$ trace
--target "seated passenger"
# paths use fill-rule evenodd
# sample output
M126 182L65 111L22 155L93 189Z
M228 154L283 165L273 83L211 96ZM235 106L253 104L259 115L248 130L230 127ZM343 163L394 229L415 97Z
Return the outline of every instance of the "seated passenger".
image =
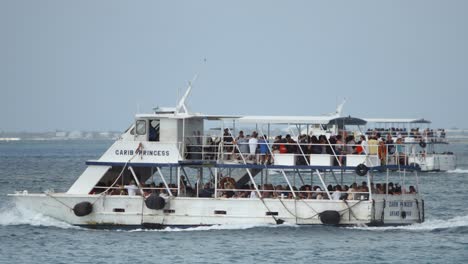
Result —
M342 192L341 194L342 189L340 185L336 185L334 188L334 191L332 195L331 196L332 200L340 200L341 198L341 196Z

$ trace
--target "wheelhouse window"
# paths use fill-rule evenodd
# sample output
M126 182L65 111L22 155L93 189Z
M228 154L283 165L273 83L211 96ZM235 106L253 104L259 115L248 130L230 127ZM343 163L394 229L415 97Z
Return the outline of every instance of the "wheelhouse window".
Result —
M159 141L160 139L160 120L150 120L149 133L149 141Z
M145 135L146 133L146 121L144 120L137 120L136 125L136 134L139 135Z

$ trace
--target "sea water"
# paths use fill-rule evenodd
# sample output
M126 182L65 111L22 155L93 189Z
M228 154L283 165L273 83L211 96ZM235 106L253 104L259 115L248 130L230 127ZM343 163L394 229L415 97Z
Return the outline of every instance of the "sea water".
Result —
M426 222L407 226L385 227L350 227L271 225L216 226L179 229L148 230L144 229L123 230L98 230L76 227L43 215L17 208L6 194L16 191L43 192L47 190L65 191L86 167L85 161L98 158L113 142L107 141L16 141L18 142L0 142L0 263L468 263L468 145L451 145L451 150L457 154L457 170L446 172L420 173L420 188L425 200Z

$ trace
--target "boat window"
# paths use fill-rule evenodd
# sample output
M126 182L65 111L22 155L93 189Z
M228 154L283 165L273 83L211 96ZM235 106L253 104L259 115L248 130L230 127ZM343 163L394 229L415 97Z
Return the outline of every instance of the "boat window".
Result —
M149 141L159 141L160 135L160 120L150 120L149 133Z
M137 120L136 125L136 131L137 135L145 135L146 133L146 121L144 120Z

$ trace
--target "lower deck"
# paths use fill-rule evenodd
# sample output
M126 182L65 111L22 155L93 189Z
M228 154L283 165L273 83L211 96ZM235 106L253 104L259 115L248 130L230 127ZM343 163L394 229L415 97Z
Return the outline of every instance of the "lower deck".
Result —
M163 204L159 204L156 209L150 209L142 196L111 196L89 195L84 196L63 194L25 194L19 193L12 195L19 207L26 208L74 225L97 226L143 226L156 228L167 226L241 225L287 224L302 225L330 224L335 225L397 225L419 223L424 221L424 201L417 195L375 195L373 200L327 200L267 198L211 198L165 197ZM91 210L88 214L81 216L76 215L76 205L84 203L91 203Z

